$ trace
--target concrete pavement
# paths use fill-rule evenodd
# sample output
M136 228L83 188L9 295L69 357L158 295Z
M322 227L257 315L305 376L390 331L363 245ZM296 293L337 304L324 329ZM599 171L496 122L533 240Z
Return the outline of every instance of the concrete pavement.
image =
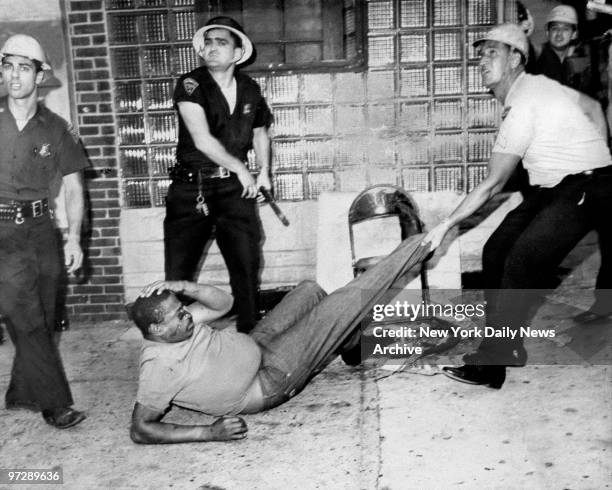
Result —
M573 264L574 271L538 313L541 325L555 325L560 334L554 339L531 339L527 343L531 363L520 369L508 369L508 379L501 391L456 383L439 374L439 365L460 363L460 356L474 345L464 342L449 351L392 374L368 360L365 367L349 368L337 360L314 380L300 395L270 412L245 417L249 427L248 439L239 442L150 446L133 445L127 432L137 385L137 367L141 340L139 332L124 321L75 326L63 333L60 346L78 408L87 410L87 421L63 432L47 427L39 413L0 410L0 468L31 469L63 468L64 488L77 490L105 488L248 489L512 489L599 489L612 487L612 382L610 325L577 327L569 317L589 305L593 293L585 278L592 282L597 265L596 256ZM0 347L0 392L6 390L13 350L9 341ZM181 424L213 419L187 410L173 409L167 419ZM0 484L0 488L59 488L51 485L15 486Z
M303 393L278 409L246 417L249 428L248 439L239 442L156 446L137 446L128 437L129 418L135 397L140 334L122 322L77 326L63 334L61 348L78 407L87 410L88 420L74 428L61 432L48 427L38 414L22 411L0 411L0 446L2 467L43 469L62 466L65 489L111 488L258 489L317 488L325 489L550 488L608 488L612 482L610 405L612 400L612 372L609 366L588 365L534 366L510 370L507 382L501 391L459 384L437 375L437 368L400 371L389 376L387 371L364 368L350 368L337 361L320 375ZM12 346L0 346L0 391L7 386ZM181 424L212 419L192 412L175 408L167 419ZM435 362L458 362L461 345ZM549 342L546 348L561 348Z

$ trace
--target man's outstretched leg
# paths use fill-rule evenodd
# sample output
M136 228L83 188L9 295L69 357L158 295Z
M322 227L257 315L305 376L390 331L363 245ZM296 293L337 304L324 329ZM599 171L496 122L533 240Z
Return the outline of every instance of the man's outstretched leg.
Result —
M423 261L428 254L428 248L420 245L422 235L416 235L402 242L395 251L345 286L324 297L292 325L281 334L261 343L263 357L260 378L266 401L265 408L271 408L284 402L302 390L306 383L335 358L339 349L350 335L359 327L361 321L391 286L409 270ZM284 307L282 301L274 311Z

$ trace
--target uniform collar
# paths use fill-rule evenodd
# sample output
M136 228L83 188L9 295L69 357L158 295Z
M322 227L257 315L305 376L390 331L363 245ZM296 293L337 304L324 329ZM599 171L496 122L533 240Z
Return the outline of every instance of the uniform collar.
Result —
M30 120L31 121L44 123L47 122L47 119L49 111L44 105L39 102L38 101L36 111ZM8 106L8 96L3 96L5 97L0 98L0 115L4 114L9 115L13 117Z

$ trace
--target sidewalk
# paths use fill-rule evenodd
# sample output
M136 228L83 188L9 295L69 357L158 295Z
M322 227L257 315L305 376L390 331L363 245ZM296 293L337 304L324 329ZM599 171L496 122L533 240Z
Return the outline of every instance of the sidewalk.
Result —
M538 339L527 342L530 359L553 359L562 365L529 364L523 369L509 369L507 382L500 391L456 383L439 374L437 368L406 370L392 374L379 369L351 368L337 360L311 383L300 395L275 410L245 417L249 428L248 439L239 442L150 446L134 445L129 438L128 429L137 386L138 361L141 339L139 332L124 322L110 322L93 325L75 325L61 336L61 350L78 409L85 409L89 419L71 430L57 431L46 425L38 413L0 410L0 468L45 469L61 466L66 489L128 488L225 489L391 489L600 489L612 486L612 377L609 326L577 327L567 318L590 303L591 290L583 286L585 277L592 278L596 264L585 262L589 274L573 273L539 314L543 322L557 323L564 334L556 339ZM9 341L0 347L0 392L6 391L13 349ZM205 416L175 408L166 419L182 424L213 420ZM430 362L455 365L470 345L463 343ZM59 488L51 485L12 486L0 484L0 488Z

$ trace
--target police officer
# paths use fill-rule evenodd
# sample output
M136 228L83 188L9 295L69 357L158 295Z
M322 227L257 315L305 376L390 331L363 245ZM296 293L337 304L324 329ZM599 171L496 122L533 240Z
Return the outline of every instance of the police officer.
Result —
M6 409L40 410L47 423L61 429L76 425L85 419L85 414L71 408L73 400L53 336L57 290L61 264L56 232L49 210L50 188L59 174L65 187L69 230L64 253L68 273L72 273L81 267L83 255L80 243L80 233L83 214L83 191L80 171L88 165L85 153L78 143L76 135L64 120L38 102L38 88L51 68L38 41L28 35L18 34L9 38L0 50L2 81L8 95L0 99L0 314L4 317L9 335L15 346L15 354L9 386L5 397Z
M514 24L503 24L490 30L485 36L474 43L479 50L481 75L484 84L504 106L503 119L488 165L488 175L460 204L450 215L428 233L423 242L436 248L450 228L472 214L500 190L521 158L534 188L518 207L508 214L486 243L483 252L483 273L485 284L487 322L499 335L483 339L476 353L464 356L465 366L444 368L444 374L458 381L500 388L505 380L505 366L520 366L526 363L526 355L520 335L512 337L503 333L505 326L516 332L530 324L532 310L537 304L538 299L533 290L548 288L557 266L587 232L596 228L602 241L602 274L597 283L607 294L607 305L612 304L612 220L612 160L606 144L606 122L599 104L589 97L544 76L526 74L524 70L528 55L528 41L522 30Z
M168 191L164 228L166 280L193 280L205 246L214 229L217 243L228 269L237 317L237 329L246 333L254 327L257 319L257 292L261 233L256 207L259 186L270 188L269 170L270 146L268 131L272 118L259 86L252 79L236 70L237 66L248 61L253 53L253 45L238 23L227 17L215 17L197 31L193 39L193 47L204 62L204 66L184 75L178 80L174 95L179 121L179 139L177 149L177 166L171 171L172 183ZM256 183L246 166L247 152L254 148L260 172Z

